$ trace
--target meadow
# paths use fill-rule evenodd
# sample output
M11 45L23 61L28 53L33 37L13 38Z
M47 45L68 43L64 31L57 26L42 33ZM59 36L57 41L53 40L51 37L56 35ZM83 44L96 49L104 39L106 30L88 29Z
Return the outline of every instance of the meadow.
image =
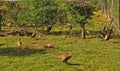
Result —
M76 34L73 35L75 36L69 37L68 36L66 32L68 29L65 27L62 28L62 30L59 30L58 27L54 26L51 32L51 34L45 35L42 36L38 35L34 38L33 38L26 36L16 36L12 35L2 36L0 38L0 70L3 71L120 71L120 38L118 37L113 37L115 36L115 32L112 37L111 39L106 41L102 39L97 37L98 34L94 33L101 30L100 29L102 28L103 24L105 25L106 22L100 17L96 18L92 18L94 19L90 21L95 24L92 24L92 28L90 25L86 25L86 28L90 30L95 30L93 33L95 34L88 34L86 39L82 39L80 36L80 27L75 25L74 30L77 30ZM56 56L61 55L67 53L71 53L69 52L73 51L72 57L68 60L68 63L61 62L61 61L55 58ZM20 50L17 45L16 43L19 38L20 38L23 44L23 46L28 46L29 48L30 49L24 50ZM57 48L44 48L42 47L48 43L53 43L55 44ZM60 31L65 31L60 34L56 34ZM3 27L3 31L4 30L7 28ZM102 24L101 22L102 20Z

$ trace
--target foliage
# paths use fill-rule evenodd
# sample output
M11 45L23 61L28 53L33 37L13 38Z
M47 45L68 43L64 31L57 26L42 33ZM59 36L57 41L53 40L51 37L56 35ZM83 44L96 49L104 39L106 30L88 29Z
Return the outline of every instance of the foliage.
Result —
M65 19L64 19L66 16L65 12L63 11L65 11L65 7L63 2L58 0L53 0L55 1L51 0L29 0L28 3L29 3L28 7L29 9L27 13L28 16L25 18L29 20L28 22L33 23L31 24L36 24L37 26L39 25L43 26L41 25L52 25L58 23L56 22L60 22L63 23ZM23 15L25 15L24 13Z
M25 6L23 4L26 4L23 1L21 1L20 2L18 1L18 2L17 1L6 1L6 2L3 2L3 4L6 7L2 10L3 11L3 21L4 21L4 24L8 24L6 22L9 21L15 25L18 26L19 23L21 23L21 21L20 21L21 19L20 18L23 18L24 19L24 17L21 17L22 15L20 15L21 13L25 13ZM22 4L23 3L23 4Z
M75 23L79 23L83 20L81 19L85 19L89 17L91 12L92 12L93 9L92 6L83 6L78 4L70 3L68 5L68 2L64 0L60 1L62 0L53 0L55 1L51 0L26 0L26 1L10 2L7 3L7 18L12 19L12 20L29 24L33 24L38 26L39 25L52 25L58 23L56 22L65 23L67 21L71 21Z
M81 24L85 21L87 21L87 19L90 19L93 11L96 9L92 6L82 5L73 3L71 4L70 5L69 10L71 14L71 18L70 16L69 20L74 23Z
M85 29L85 24L86 24L88 19L90 19L92 14L95 9L93 6L87 5L81 5L77 3L70 3L69 9L70 13L68 20L73 23L75 23L80 24L80 25L82 29L82 38L86 39L84 38L86 38Z

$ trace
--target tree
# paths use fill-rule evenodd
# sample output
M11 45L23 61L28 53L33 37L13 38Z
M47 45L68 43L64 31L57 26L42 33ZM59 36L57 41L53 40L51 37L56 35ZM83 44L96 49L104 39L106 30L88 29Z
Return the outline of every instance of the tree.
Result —
M18 24L18 16L19 12L21 12L19 9L19 3L16 1L9 1L3 4L7 6L6 8L6 12L4 12L4 21L8 21L8 20L12 22L17 28Z
M0 3L0 32L2 30L1 27L2 27L2 23L4 15L4 11L6 10L6 4L5 6L3 1L1 2ZM6 2L5 1L5 3L6 3Z
M70 14L68 18L68 19L70 22L80 24L80 25L82 29L82 38L85 39L86 38L85 29L85 24L87 23L87 19L91 19L90 18L92 14L92 12L96 9L92 6L82 5L74 3L70 3L70 7L69 8Z
M116 1L110 0L101 0L101 4L104 4L102 6L104 7L101 9L104 13L106 16L106 18L109 18L107 19L112 18L114 20L111 22L114 22L114 27L118 28L119 24L119 18L118 20L119 17L118 16L119 12L118 14L119 10L118 12L119 8L118 10L119 6L119 0L114 0Z
M120 28L120 0L119 2L119 30Z
M28 22L34 25L35 25L36 30L39 25L41 26L46 25L48 25L48 24L52 26L56 21L55 22L56 8L57 10L56 6L58 6L53 2L55 1L49 0L31 0L27 1L29 2L29 7L27 19L30 21ZM48 32L50 31L49 29Z
M66 13L66 8L68 7L65 7L66 4L64 0L63 1L57 0L30 0L26 1L28 2L28 9L26 13L27 13L27 15L23 14L23 13L19 15L25 17L25 19L21 19L21 20L29 22L31 24L35 25L36 29L37 29L38 26L48 26L47 30L45 31L50 32L51 30L53 25L57 23L57 22L64 23L66 19L67 14Z

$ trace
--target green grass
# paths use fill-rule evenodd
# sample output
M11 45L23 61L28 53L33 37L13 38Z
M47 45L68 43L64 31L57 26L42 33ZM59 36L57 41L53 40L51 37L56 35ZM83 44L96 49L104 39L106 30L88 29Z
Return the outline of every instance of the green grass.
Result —
M3 71L119 71L120 69L120 56L119 58L120 52L120 40L116 39L111 39L108 41L102 41L102 40L98 38L86 39L85 40L80 38L74 37L69 38L65 36L58 36L48 35L50 36L38 37L32 39L28 37L12 36L0 37L1 44L3 44L0 48L0 69ZM66 64L56 59L55 60L55 56L60 55L66 53L70 53L73 48L73 53L72 57L68 62L71 64ZM18 49L16 42L18 38L21 38L23 42L23 46L29 46L30 48L29 50L23 51L21 50L19 54ZM41 47L50 42L54 42L56 44L57 48L58 49L46 49ZM33 46L32 42L35 41L40 43L38 45L34 44ZM40 40L36 40L36 38L38 39Z

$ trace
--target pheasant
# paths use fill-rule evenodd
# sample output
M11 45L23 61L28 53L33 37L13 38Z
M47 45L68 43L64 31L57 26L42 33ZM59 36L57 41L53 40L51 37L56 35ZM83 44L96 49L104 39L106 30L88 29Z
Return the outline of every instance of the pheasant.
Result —
M58 59L63 62L67 63L68 60L72 57L72 53L70 54L65 54L55 57Z
M56 48L56 46L54 44L50 43L48 43L48 44L43 47L46 48Z
M104 39L107 40L109 40L110 36L110 34L106 34Z
M21 39L18 39L17 44L20 49L22 45Z
M34 38L36 36L36 32L34 32L33 34L32 32L31 38Z

